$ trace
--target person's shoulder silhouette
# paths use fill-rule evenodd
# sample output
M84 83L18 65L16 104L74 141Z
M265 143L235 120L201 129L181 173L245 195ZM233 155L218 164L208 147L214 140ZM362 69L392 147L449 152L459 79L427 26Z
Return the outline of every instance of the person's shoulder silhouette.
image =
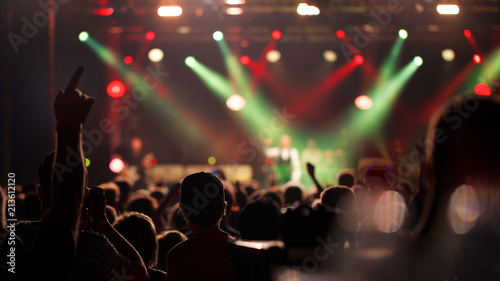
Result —
M189 226L194 233L193 237L175 246L167 255L167 280L229 280L229 256L227 250L228 245L227 241L232 238L229 234L221 230L219 226L222 217L226 206L224 191L224 187L222 183L215 174L201 172L187 176L183 181L181 187L181 210Z

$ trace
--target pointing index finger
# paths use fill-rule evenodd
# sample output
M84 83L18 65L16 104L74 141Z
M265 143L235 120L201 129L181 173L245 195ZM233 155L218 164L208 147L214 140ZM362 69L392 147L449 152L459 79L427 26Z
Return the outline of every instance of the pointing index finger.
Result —
M75 90L79 80L83 72L83 66L79 66L76 70L68 84L66 88L64 93L73 93Z

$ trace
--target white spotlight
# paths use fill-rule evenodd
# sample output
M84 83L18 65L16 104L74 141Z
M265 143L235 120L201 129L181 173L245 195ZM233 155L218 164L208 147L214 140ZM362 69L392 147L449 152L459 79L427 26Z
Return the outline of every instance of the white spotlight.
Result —
M454 60L455 56L455 52L451 49L444 49L441 54L444 61L450 62Z
M266 58L268 61L269 62L274 63L279 61L281 57L281 53L277 50L271 50L266 54Z
M324 59L328 62L335 62L337 59L338 58L336 53L334 51L330 50L325 50L323 54Z
M164 55L163 51L161 49L155 48L153 49L151 49L148 53L148 58L153 62L159 62L163 59Z

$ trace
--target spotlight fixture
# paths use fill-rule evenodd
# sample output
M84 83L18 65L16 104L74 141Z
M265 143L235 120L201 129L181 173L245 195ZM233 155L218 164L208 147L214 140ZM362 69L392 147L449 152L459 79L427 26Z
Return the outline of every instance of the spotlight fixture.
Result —
M454 15L459 14L459 12L460 10L458 5L440 4L441 5L437 5L436 9L439 14L446 15Z
M182 8L179 6L160 6L157 12L159 16L164 17L176 17L181 15L182 13Z

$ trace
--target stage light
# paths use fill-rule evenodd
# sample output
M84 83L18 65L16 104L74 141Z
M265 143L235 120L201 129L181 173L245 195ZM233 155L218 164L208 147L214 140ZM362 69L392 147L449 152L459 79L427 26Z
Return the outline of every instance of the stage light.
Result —
M300 15L318 15L320 14L320 10L316 7L317 6L309 5L306 3L299 3L297 7L297 13Z
M399 37L403 39L406 39L408 36L408 32L404 29L400 29L399 32Z
M240 46L243 48L245 48L249 46L249 42L247 40L243 40L240 42Z
M177 33L182 34L189 34L191 32L191 28L188 26L181 26L177 28Z
M233 94L226 100L226 104L229 109L234 111L238 111L242 109L245 106L246 102L244 98L239 95L235 94Z
M247 56L245 55L240 58L240 62L244 65L246 65L250 62L250 58Z
M155 33L152 31L148 31L145 35L146 40L151 41L155 38Z
M486 96L490 96L491 94L491 90L489 86L487 84L483 83L479 83L474 87L474 91L477 95Z
M209 165L214 165L216 162L216 158L212 156L210 157L209 157L207 161Z
M91 163L90 160L91 159L85 158L85 163L86 167L89 167Z
M373 105L373 102L371 98L365 95L360 95L362 96L358 96L355 100L355 106L362 110L366 110L370 109Z
M130 56L125 56L123 60L124 64L128 65L132 63L133 62L133 58Z
M163 59L164 55L163 51L162 50L157 48L152 48L148 53L148 58L153 62L159 62Z
M437 5L436 9L439 14L448 15L454 15L459 14L459 6L457 5Z
M100 8L98 9L94 9L93 13L94 15L105 16L109 16L113 14L114 10L111 8Z
M464 35L466 38L470 38L472 35L470 30L469 29L465 29L464 31Z
M337 30L336 35L339 39L343 39L345 36L345 32L342 30Z
M88 32L84 31L79 34L79 39L81 42L85 42L89 37L89 36Z
M245 0L225 0L225 2L224 0L225 4L232 5L240 5L245 4Z
M336 53L334 51L330 50L325 50L323 54L324 59L328 62L335 62L337 59L338 58Z
M474 54L473 59L474 63L478 64L481 63L481 59L480 55L476 54Z
M192 56L188 56L185 60L185 64L188 66L192 66L196 63L196 59Z
M119 173L124 169L125 165L123 161L119 158L114 158L110 161L109 165L109 169L114 173Z
M272 33L272 38L276 40L280 39L282 35L280 31L278 30L274 30Z
M158 15L162 17L173 17L180 16L182 13L182 8L179 6L162 6L158 8Z
M123 96L126 90L124 83L118 80L114 80L109 83L106 90L109 96L113 98L119 98Z
M269 157L267 157L265 158L265 162L267 165L271 165L273 162L273 158Z
M444 49L441 54L444 61L450 62L454 60L455 56L455 52L451 49Z
M272 50L268 52L267 51L266 58L268 61L269 62L274 63L279 61L281 57L281 53L279 51L275 50Z
M220 31L215 31L213 34L213 39L216 41L221 41L224 37L223 33Z
M226 9L226 14L231 15L239 15L243 13L243 9L236 7L230 7Z
M363 65L364 59L361 55L357 55L354 57L354 61L358 64L361 65L362 63Z
M417 57L414 57L413 61L417 66L421 66L423 63L423 59L419 56L415 56Z

